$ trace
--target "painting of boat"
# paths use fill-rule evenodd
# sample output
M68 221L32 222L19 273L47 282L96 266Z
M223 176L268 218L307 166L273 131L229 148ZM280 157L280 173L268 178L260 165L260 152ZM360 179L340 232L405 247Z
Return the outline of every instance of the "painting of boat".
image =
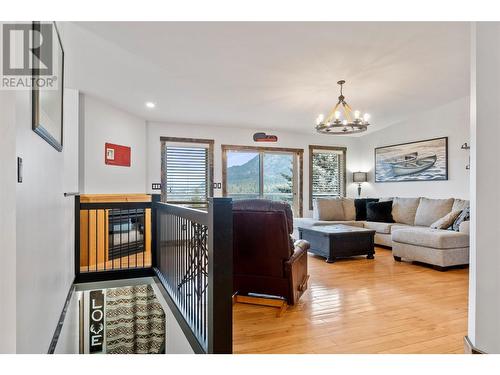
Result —
M380 147L375 149L375 182L423 181L447 180L447 137L435 139L408 143L396 145Z
M433 155L422 157L418 157L418 153L413 153L416 155L411 158L406 159L401 161L389 162L390 165L395 176L399 176L418 173L423 171L433 166L437 160L437 156Z

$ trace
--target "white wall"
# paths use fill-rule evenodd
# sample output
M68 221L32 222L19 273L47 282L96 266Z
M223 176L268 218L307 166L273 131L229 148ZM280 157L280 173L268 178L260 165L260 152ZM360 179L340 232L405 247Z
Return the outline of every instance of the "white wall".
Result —
M500 353L500 252L498 214L500 210L500 201L497 199L500 179L500 156L498 152L500 137L500 22L477 22L473 31L472 45L474 49L471 81L476 83L475 90L473 84L471 112L476 117L472 117L471 136L472 151L471 156L471 233L470 285L469 296L469 319L468 336L475 347L487 353Z
M74 245L73 234L74 227L73 198L65 198L63 194L67 189L72 192L77 190L78 167L76 146L78 133L78 91L66 89L64 98L65 106L63 152L58 152L40 137L32 131L30 91L16 92L16 118L17 128L16 141L17 155L23 158L24 174L23 183L16 185L16 243L17 262L16 267L17 353L46 353L54 332L68 292L74 278Z
M147 161L148 167L147 192L152 194L151 184L161 182L161 153L160 136L212 139L215 141L214 150L214 182L222 182L222 155L221 144L238 145L249 145L262 146L262 144L256 144L252 138L253 134L260 130L223 127L213 127L194 125L169 124L150 122L147 126ZM351 179L351 171L358 170L357 147L357 140L353 138L338 136L317 135L313 133L309 135L287 132L281 132L269 131L269 133L278 135L279 142L265 145L271 147L277 147L300 148L304 149L304 165L303 176L304 180L303 203L304 216L310 216L309 205L309 164L308 145L347 146L347 164L348 178ZM353 197L356 193L356 184L347 183L347 195ZM222 189L214 189L214 196L222 196Z
M348 176L347 195L352 197L357 196L357 185L352 183L352 171L369 171L369 182L362 185L362 195L379 197L392 196L416 196L469 198L469 171L464 168L469 162L469 152L461 149L461 145L466 142L470 143L469 128L469 98L466 97L436 108L427 112L411 116L405 121L361 137L332 137L312 134L308 135L286 132L272 132L278 135L279 142L270 146L300 148L304 148L304 216L310 216L312 212L308 210L309 165L308 156L308 144L347 146L347 164ZM374 147L434 138L448 135L449 181L386 183L373 183L374 163ZM221 144L253 145L252 134L258 130L170 124L151 122L147 125L147 162L148 168L147 191L151 193L151 183L160 182L161 153L160 144L160 136L204 138L215 139L214 177L216 182L221 182ZM215 189L215 196L221 196L221 190Z
M369 172L369 183L364 183L362 187L362 196L387 197L395 196L412 197L425 196L439 198L455 197L469 199L469 180L470 172L464 168L468 163L469 152L460 148L464 142L470 143L469 126L469 98L465 97L435 108L429 111L410 116L404 121L364 136L360 138L360 153L358 157L361 162L361 170ZM448 136L448 168L449 179L446 181L374 183L374 151L376 147L441 137Z
M83 95L83 113L81 117L84 136L84 140L80 142L83 147L81 157L85 159L83 176L82 193L89 194L114 193L146 193L146 125L145 121L126 112L116 108L94 97ZM131 167L106 165L104 159L106 142L127 146L131 147Z
M16 152L15 93L11 91L0 91L0 260L0 344L0 353L14 353L16 348L16 332L15 327L16 305L16 289L15 285L16 279L15 273L16 265L16 189L17 178L16 169Z

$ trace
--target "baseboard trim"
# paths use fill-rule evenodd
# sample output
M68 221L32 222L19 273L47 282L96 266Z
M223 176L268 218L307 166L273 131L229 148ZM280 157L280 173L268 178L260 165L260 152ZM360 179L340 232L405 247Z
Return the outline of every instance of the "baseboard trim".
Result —
M488 354L484 352L475 347L470 340L468 336L465 336L464 339L464 350L465 354Z
M47 354L54 354L55 350L64 322L69 304L72 296L75 289L74 283L72 283L67 295L61 314L57 325L54 334L50 343L49 348Z

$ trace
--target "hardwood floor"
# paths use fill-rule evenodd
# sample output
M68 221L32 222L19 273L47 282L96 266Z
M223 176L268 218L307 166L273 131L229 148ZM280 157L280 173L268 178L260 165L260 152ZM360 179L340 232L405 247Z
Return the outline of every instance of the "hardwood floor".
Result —
M394 261L391 250L376 248L375 260L368 260L363 257L341 260L333 264L326 264L322 258L309 255L309 288L296 306L291 307L281 318L277 318L275 308L241 304L234 305L234 320L233 347L234 353L464 353L463 338L467 332L468 269L453 269L443 273L421 265Z

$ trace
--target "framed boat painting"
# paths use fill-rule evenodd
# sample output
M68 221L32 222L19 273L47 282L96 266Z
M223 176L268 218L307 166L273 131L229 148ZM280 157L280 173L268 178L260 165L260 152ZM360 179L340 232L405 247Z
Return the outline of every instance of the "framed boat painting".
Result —
M387 146L375 148L375 182L393 182L416 181L436 181L448 179L448 137L442 137L433 139Z

